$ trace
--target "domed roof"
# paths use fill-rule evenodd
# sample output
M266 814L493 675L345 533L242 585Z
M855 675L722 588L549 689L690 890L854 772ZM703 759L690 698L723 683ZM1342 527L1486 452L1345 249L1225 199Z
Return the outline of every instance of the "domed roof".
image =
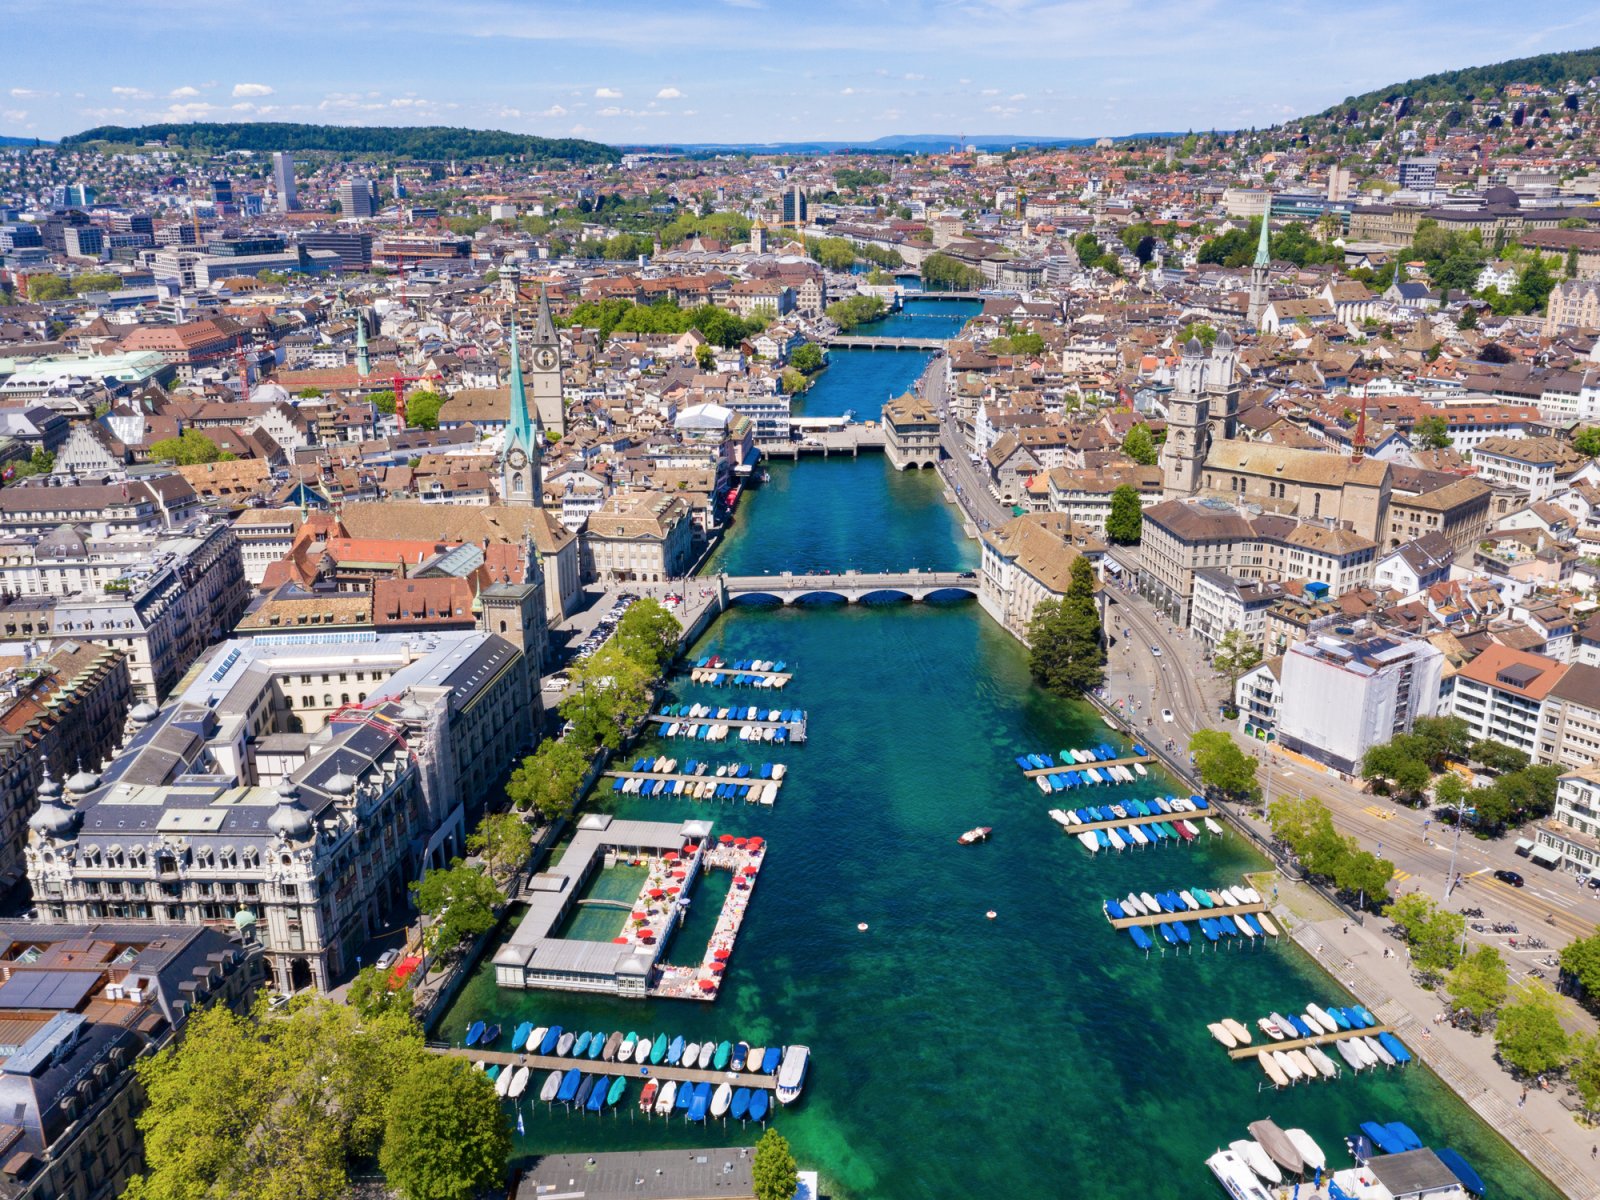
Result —
M1520 200L1517 194L1512 188L1502 186L1488 188L1484 194L1486 204L1491 207L1503 207L1520 208Z
M159 710L156 705L148 701L144 701L133 707L129 715L134 721L144 724L156 718L159 714Z
M47 764L44 768L42 777L37 789L37 795L42 800L59 798L62 793L62 786L60 782L54 779Z
M276 789L276 794L282 799L288 802L294 802L298 796L298 788L294 781L285 776Z
M1183 356L1187 358L1200 357L1205 353L1203 345L1198 337L1192 336L1184 345L1182 349Z
M329 778L325 785L326 790L335 795L349 795L354 791L357 781L353 776L341 771Z
M29 818L29 828L47 837L65 837L71 835L79 821L79 814L53 797L43 799L35 813Z
M1227 351L1234 348L1234 341L1227 329L1222 329L1218 333L1214 343L1214 349Z
M285 800L274 808L267 820L267 828L273 833L288 839L300 839L308 837L312 829L312 821L309 813L295 800Z
M99 785L100 775L81 769L66 781L66 789L75 795L85 795Z
M257 916L247 908L241 908L235 914L233 920L237 929L242 931L252 927L257 924Z

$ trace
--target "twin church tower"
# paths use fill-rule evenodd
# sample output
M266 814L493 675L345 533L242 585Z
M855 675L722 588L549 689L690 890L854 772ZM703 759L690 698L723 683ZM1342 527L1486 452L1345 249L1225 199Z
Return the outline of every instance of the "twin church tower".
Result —
M1238 354L1231 335L1225 330L1219 332L1209 355L1198 338L1192 337L1182 348L1173 391L1167 401L1167 439L1161 456L1164 494L1168 499L1192 496L1199 490L1208 453L1215 444L1235 438L1239 388L1235 380Z

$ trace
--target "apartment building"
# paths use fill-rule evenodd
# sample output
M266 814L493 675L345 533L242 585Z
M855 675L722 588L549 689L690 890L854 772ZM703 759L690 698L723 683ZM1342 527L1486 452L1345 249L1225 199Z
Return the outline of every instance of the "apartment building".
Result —
M1567 666L1542 701L1537 732L1537 749L1531 754L1534 761L1574 769L1585 767L1600 759L1600 667L1583 664Z
M1105 544L1060 513L1030 513L983 532L979 588L979 604L1004 628L1024 643L1037 606L1047 600L1062 600L1069 588L1073 562L1082 555L1096 564L1105 553Z
M1531 845L1525 839L1518 842L1518 848L1527 851L1530 857L1543 865L1591 878L1600 876L1600 762L1580 767L1560 776L1554 809L1549 818L1537 823Z
M1229 630L1238 630L1258 647L1264 645L1266 613L1284 594L1280 584L1237 577L1217 568L1203 568L1194 572L1190 626L1211 651Z
M1495 438L1485 440L1473 453L1473 463L1479 479L1491 484L1517 489L1526 493L1531 504L1546 500L1590 460L1558 438Z
M1541 711L1547 697L1569 668L1553 659L1492 644L1456 672L1450 714L1465 719L1473 740L1491 739L1527 752L1531 758L1538 754Z

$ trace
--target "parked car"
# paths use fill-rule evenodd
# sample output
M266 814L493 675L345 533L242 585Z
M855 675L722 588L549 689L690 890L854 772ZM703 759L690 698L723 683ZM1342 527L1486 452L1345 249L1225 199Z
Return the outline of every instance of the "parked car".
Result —
M1513 887L1520 888L1524 886L1524 878L1516 872L1502 869L1493 872L1494 878Z
M379 956L375 964L380 971L385 971L391 969L399 959L400 953L399 949L387 949Z

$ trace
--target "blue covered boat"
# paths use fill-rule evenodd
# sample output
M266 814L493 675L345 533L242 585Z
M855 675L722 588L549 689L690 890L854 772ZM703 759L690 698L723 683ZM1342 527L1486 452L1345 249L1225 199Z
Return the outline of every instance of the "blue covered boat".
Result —
M591 1035L591 1039L587 1057L592 1060L599 1059L604 1050L607 1039L606 1031L594 1031Z
M1158 924L1158 930L1162 938L1167 944L1175 946L1178 944L1178 938L1176 934L1173 930L1170 923L1163 921Z
M1326 1010L1334 1019L1341 1030L1349 1030L1353 1027L1349 1016L1342 1007L1333 1007L1329 1006Z
M595 1074L593 1086L585 1106L588 1111L597 1113L602 1111L610 1082L607 1076Z
M768 1090L764 1088L756 1088L751 1090L751 1095L748 1113L750 1119L760 1121L764 1119L769 1109L770 1099Z
M1173 928L1181 942L1186 945L1191 944L1191 935L1186 922L1180 920L1172 923Z
M700 1082L694 1086L692 1099L687 1116L688 1121L699 1122L705 1119L711 1096L711 1088L709 1082Z
M1110 842L1108 834L1103 828L1094 832L1098 844L1102 849L1110 847Z
M748 1043L740 1041L733 1047L730 1065L732 1070L738 1071L744 1069L750 1050Z
M1200 917L1198 923L1202 932L1210 941L1215 942L1219 939L1220 934L1216 926L1216 922L1211 918L1205 917Z
M1306 1022L1300 1017L1296 1015L1288 1015L1286 1018L1293 1027L1300 1038L1309 1038L1315 1036L1314 1032Z
M693 1099L694 1085L684 1080L676 1091L673 1108L673 1112L688 1112Z
M1127 915L1120 904L1115 900L1109 900L1105 902L1104 908L1108 916L1114 919L1124 919Z
M1395 1059L1397 1063L1402 1064L1411 1061L1412 1056L1397 1036L1385 1030L1377 1035L1379 1042Z
M1384 1128L1392 1134L1407 1149L1421 1149L1423 1144L1421 1139L1408 1125L1400 1121L1384 1122Z
M1250 928L1253 934L1258 937L1265 937L1265 931L1253 914L1241 914L1241 919L1245 921Z
M745 1118L748 1113L751 1093L750 1089L742 1087L735 1090L732 1097L729 1113L732 1118L741 1120Z
M1129 926L1127 931L1136 946L1142 950L1148 951L1153 948L1153 943L1143 928L1137 926Z
M579 1035L575 1043L571 1052L573 1057L584 1057L587 1053L591 1041L593 1036L591 1032L585 1031Z
M1402 1153L1406 1147L1402 1142L1383 1125L1372 1121L1367 1121L1360 1124L1360 1129L1378 1150L1386 1154Z
M1474 1195L1481 1196L1485 1194L1485 1185L1483 1180L1458 1152L1446 1146L1433 1151L1442 1164L1454 1174L1465 1190Z
M686 1040L680 1035L674 1037L669 1045L665 1059L666 1065L677 1065L681 1060Z
M464 1039L464 1045L469 1048L478 1044L486 1029L485 1023L480 1020L472 1023L467 1032Z
M582 1073L578 1068L574 1067L567 1070L563 1076L556 1098L558 1102L571 1103L575 1098L582 1081Z
M539 1051L541 1055L548 1056L554 1053L564 1031L561 1026L552 1026L546 1033L540 1044Z
M525 1021L516 1026L512 1039L513 1050L520 1050L524 1048L526 1042L534 1027L531 1022Z

